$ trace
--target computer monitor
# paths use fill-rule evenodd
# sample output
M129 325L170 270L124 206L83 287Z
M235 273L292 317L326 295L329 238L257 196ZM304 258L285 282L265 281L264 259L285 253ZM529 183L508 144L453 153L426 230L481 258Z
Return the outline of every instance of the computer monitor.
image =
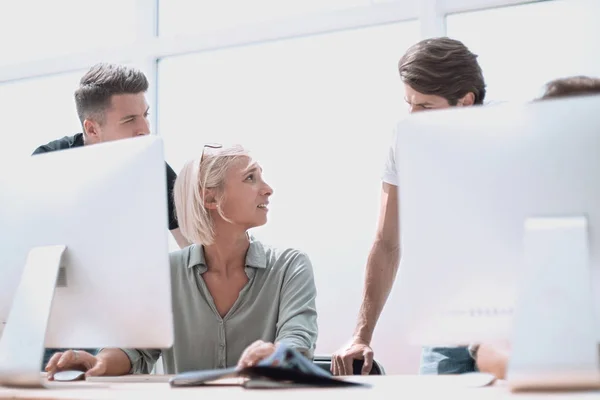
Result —
M397 285L404 339L414 344L430 346L454 346L485 342L511 341L512 349L508 377L515 389L545 386L598 386L600 382L597 346L600 332L600 96L451 109L412 115L399 123L396 150L398 177L401 260Z
M162 140L155 136L147 136L59 151L25 158L11 168L0 170L0 317L3 327L0 331L0 384L22 386L40 386L40 369L44 347L83 348L122 347L167 348L173 344L173 330L168 246L166 174Z

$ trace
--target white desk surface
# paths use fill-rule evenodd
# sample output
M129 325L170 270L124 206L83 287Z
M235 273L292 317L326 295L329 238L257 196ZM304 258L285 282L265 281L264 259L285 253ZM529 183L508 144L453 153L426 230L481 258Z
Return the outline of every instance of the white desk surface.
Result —
M166 381L165 376L148 376L105 378L86 381L59 383L49 389L20 389L0 387L0 399L83 399L87 400L106 399L135 399L158 398L180 399L217 398L221 396L225 398L238 398L266 400L271 399L280 399L284 395L286 400L302 399L306 400L324 396L328 398L358 399L362 400L386 398L405 399L439 399L444 400L461 399L475 399L479 400L512 398L531 399L586 399L591 398L600 399L600 391L570 392L543 392L511 393L503 382L498 382L491 386L483 387L469 387L468 382L459 375L453 376L385 375L387 376L354 376L347 379L370 383L371 387L318 388L270 389L245 389L239 386L222 385L188 388L171 388ZM132 382L133 378L143 382Z

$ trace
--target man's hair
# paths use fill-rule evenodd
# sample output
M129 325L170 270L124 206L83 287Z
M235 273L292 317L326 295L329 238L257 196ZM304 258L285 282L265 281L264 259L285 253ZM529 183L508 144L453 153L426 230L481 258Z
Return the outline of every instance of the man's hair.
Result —
M115 64L100 63L91 67L89 71L81 78L79 86L75 92L75 99L78 116L83 126L84 119L92 118L100 123L104 123L104 112L110 105L111 99L113 95L126 94L136 94L148 91L148 81L146 77L140 70L127 66Z
M398 66L402 81L416 91L428 95L435 95L445 98L453 107L463 97L471 91L474 95L474 104L483 104L486 92L486 86L481 68L477 60L478 56L470 51L462 42L446 37L441 37L422 40L409 48L400 60Z
M595 94L600 94L600 78L597 78L585 76L571 76L573 77L568 77L556 79L549 82L545 85L545 92L540 98L540 100L577 96L581 96Z

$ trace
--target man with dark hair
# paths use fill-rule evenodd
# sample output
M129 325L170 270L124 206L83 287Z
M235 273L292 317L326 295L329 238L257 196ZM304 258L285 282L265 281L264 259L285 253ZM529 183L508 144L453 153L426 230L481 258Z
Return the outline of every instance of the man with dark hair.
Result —
M483 104L486 92L483 75L476 56L462 42L445 37L424 40L409 48L399 61L399 71L405 90L405 99L411 112L477 105ZM353 359L364 359L362 374L369 374L373 360L373 352L370 345L375 326L390 292L396 275L400 260L398 207L398 185L395 161L395 133L383 176L379 218L376 236L367 261L363 298L354 335L348 344L333 354L331 371L336 375L353 375ZM457 348L444 348L424 349L423 360L427 363L434 365L438 373L459 373L473 367L473 360L464 346Z
M476 105L482 105L486 94L485 84L482 71L477 61L477 55L473 54L462 42L445 37L432 39L426 39L410 47L400 60L398 64L399 72L408 98L416 96L422 99L426 96L434 96L427 101L413 103L409 102L411 112L429 109L444 108L451 106Z
M93 66L81 79L79 86L75 92L75 99L77 111L84 132L58 139L37 148L33 153L34 155L111 141L146 135L150 133L148 114L149 107L145 98L145 94L148 89L148 81L145 75L137 69L121 65L101 63ZM176 174L170 166L166 163L166 182L168 194L168 213L169 229L180 247L189 245L179 230L172 195ZM60 349L46 349L42 367L44 368L52 354Z
M573 76L571 77L561 78L548 82L545 86L545 92L539 100L568 97L589 95L596 94L600 94L600 78L596 78L585 76Z

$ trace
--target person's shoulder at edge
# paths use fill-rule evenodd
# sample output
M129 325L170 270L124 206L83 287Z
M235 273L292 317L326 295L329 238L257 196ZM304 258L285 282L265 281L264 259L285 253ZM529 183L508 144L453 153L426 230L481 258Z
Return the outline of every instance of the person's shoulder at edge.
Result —
M410 115L406 115L398 118L392 127L387 144L383 150L383 157L385 161L383 167L383 171L380 177L383 182L394 186L398 186L396 162L396 152L398 136L398 132L402 124Z
M36 148L32 154L32 155L61 150L67 149L75 147L83 146L83 133L78 133L71 136L66 136L49 142Z
M172 179L174 180L177 176L177 174L169 164L169 163L165 161L165 163L167 171L167 176Z

